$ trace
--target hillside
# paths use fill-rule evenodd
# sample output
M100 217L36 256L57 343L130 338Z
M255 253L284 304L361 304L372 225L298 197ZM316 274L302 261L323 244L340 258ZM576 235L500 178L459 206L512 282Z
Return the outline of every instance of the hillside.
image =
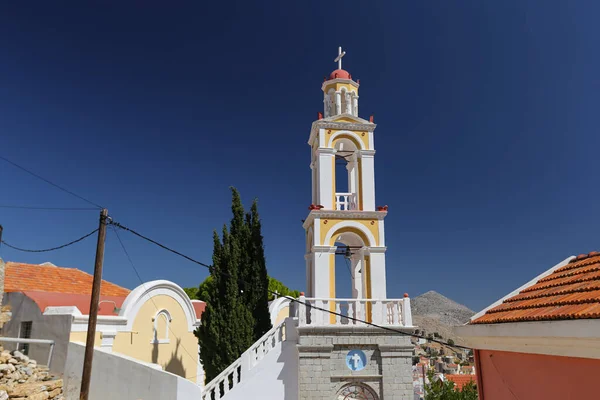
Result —
M438 332L446 341L449 338L453 339L456 343L460 343L460 338L456 337L451 328L465 323L476 313L467 307L456 302L434 291L430 291L421 295L411 299L411 308L413 316L413 322L419 329L423 329L428 333Z

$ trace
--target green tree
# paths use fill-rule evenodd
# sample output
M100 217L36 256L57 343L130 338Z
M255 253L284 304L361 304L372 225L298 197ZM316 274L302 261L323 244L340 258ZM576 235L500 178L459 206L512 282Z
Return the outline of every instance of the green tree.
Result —
M448 339L447 342L448 345L453 346L455 345L455 343L453 339Z
M244 282L248 283L244 288L244 296L255 320L254 329L254 337L256 341L272 328L268 304L269 300L268 287L269 283L264 252L264 246L257 200L255 199L252 204L250 212L246 214L246 227L244 232L246 243L246 262L242 265L244 266L242 278Z
M271 328L270 315L268 307L268 278L264 253L264 247L257 201L254 201L249 212L245 213L239 192L232 187L232 218L228 229L225 225L223 229L222 238L214 232L213 261L209 276L196 290L196 298L206 302L207 306L202 316L202 324L196 332L200 346L200 357L206 372L206 382L210 381L234 361L258 339Z
M183 289L187 295L191 300L195 300L199 299L197 297L198 288L197 288L191 287L193 288L183 288Z
M239 285L242 265L249 235L244 236L243 225L244 225L243 210L241 224L239 218L239 210L237 210L236 191L234 191L232 206L233 215L229 232L225 225L223 229L222 238L214 231L213 240L213 264L210 271L212 283L207 285L208 295L207 305L202 317L202 324L196 332L200 346L200 359L204 366L207 382L213 379L241 355L254 341L254 328L255 322Z
M425 385L424 392L425 390L425 400L478 400L478 394L476 386L473 382L470 382L461 389L456 388L454 382L447 380L443 381L439 380L434 380L434 375L433 371L429 371L427 375L429 383Z
M269 296L269 301L272 301L274 298L273 292L277 292L280 297L286 296L294 298L298 298L300 296L300 292L296 290L291 290L281 282L276 279L272 277L268 277L269 283L268 282Z
M203 301L207 303L210 301L210 294L214 292L214 281L211 273L196 289L196 298Z

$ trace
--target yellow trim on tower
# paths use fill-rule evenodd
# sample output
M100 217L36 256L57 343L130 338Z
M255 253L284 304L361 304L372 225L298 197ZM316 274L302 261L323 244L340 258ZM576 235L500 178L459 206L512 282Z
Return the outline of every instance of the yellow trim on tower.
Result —
M347 134L341 134L335 138L331 144L331 148L335 148L337 142L341 139L347 139L351 141L356 147L359 151L360 150L364 148L367 148L365 143L363 139L361 139L362 143L362 144L357 142L357 140L353 137Z
M370 256L364 256L365 268L366 290L366 298L371 300L371 271ZM371 302L367 302L367 313L366 317L368 322L372 322L372 306Z
M336 208L336 171L335 158L335 154L333 158L332 156L332 209L335 210Z
M329 268L330 268L329 272L330 286L330 298L335 300L336 296L335 277L335 254L330 254ZM336 315L332 314L328 314L330 315L330 323L335 325L336 321ZM329 307L330 311L335 312L335 302L330 302Z
M348 83L347 83L335 82L337 83L333 83L326 85L324 89L323 88L324 93L328 93L330 89L334 89L334 91L339 91L343 88L347 88L345 89L349 92L354 92L358 95L358 88L352 84Z
M378 239L379 241L379 224L377 220L365 219L367 220L334 218L320 219L320 243L323 245L327 245L334 246L334 244L338 234L348 232L353 232L360 236L366 246L379 246ZM343 227L335 231L331 238L330 244L325 243L325 239L333 226L340 222L344 222L346 221L351 221L362 225L371 232L375 239L375 243L370 243L366 235L358 229L353 227Z
M363 178L362 169L362 158L358 158L358 206L359 210L363 211L363 181L362 176Z

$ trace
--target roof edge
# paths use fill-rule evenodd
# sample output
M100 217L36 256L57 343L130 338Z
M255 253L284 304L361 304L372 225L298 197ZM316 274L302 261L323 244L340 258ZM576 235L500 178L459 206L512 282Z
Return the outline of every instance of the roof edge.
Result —
M512 297L518 294L523 290L533 285L538 281L543 278L551 274L556 270L566 265L576 257L574 256L570 256L565 259L559 263L555 265L546 271L535 277L528 282L516 289L506 295L498 300L477 313L473 316L470 319L465 325L468 324L484 315L489 310L503 303L507 299Z

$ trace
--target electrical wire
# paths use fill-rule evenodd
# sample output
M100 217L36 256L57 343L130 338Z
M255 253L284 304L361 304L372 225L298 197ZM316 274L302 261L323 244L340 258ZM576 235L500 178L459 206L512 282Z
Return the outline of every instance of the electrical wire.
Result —
M452 345L445 342L414 334L409 333L385 326L383 326L336 312L313 305L288 296L282 296L274 291L268 289L266 290L272 294L276 294L280 297L284 297L295 303L303 305L312 309L321 311L357 322L378 328L405 336L413 337L426 340L453 348L464 350L470 350L470 348L456 344ZM164 245L141 234L132 229L125 226L117 222L110 221L110 224L127 231L168 251L184 258L194 263L207 268L212 272L216 272L226 277L231 277L230 275L211 266L196 260ZM239 283L245 285L250 285L250 284L239 279Z
M3 240L1 243L10 248L18 251L25 252L36 253L47 252L61 249L77 243L83 240L97 232L98 228L89 233L75 240L60 246L55 247L47 249L25 249L14 246L10 244Z
M146 292L146 288L145 284L133 262L124 244L119 235L117 230L114 225L111 227L115 234L129 262L136 275L140 281L143 288ZM194 358L181 343L180 346L187 354L197 365L198 359ZM174 337L178 340L180 339L172 330L169 323L167 325L169 331L172 335ZM160 311L159 307L157 306L152 297L150 299L157 311ZM194 377L186 377L186 379L194 379L197 377L193 376Z
M1 159L12 165L33 176L49 184L62 191L80 199L94 206L99 209L104 208L98 204L91 201L59 185L54 183L47 179L39 175L4 157L0 154L0 159Z
M45 210L68 211L82 211L97 210L97 208L85 207L44 207L26 206L4 205L0 205L0 208L15 209L39 210Z

